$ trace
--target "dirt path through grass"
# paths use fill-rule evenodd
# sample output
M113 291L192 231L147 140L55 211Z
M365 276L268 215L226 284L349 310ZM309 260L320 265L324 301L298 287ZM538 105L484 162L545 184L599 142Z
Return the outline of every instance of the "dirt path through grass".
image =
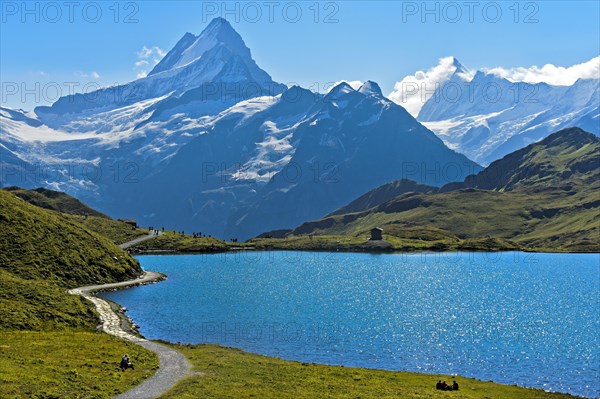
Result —
M125 249L130 247L140 242L155 238L164 234L162 231L158 231L158 234L156 235L153 233L149 233L148 235L140 237L131 241L118 245L123 249Z
M156 374L135 388L116 397L116 399L153 399L159 397L170 389L180 380L189 374L190 368L185 357L176 350L131 334L122 329L120 317L114 312L108 302L95 296L94 292L102 290L134 286L158 281L163 277L160 273L146 272L141 276L134 280L116 283L81 287L69 290L70 294L83 296L93 303L100 316L103 330L107 333L137 344L158 354L160 366ZM126 244L131 244L155 237L153 234Z

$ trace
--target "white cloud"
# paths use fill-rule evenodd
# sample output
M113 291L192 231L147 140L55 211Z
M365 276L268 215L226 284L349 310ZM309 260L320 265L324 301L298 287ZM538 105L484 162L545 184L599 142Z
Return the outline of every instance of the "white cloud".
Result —
M146 59L154 57L154 58L158 57L158 60L166 55L166 52L162 49L156 46L151 47L143 46L142 51L141 49L138 53L138 57L142 59Z
M138 59L135 63L134 70L136 70L136 77L141 78L145 77L152 68L166 55L166 51L156 46L149 47L143 46L141 50L137 53Z
M567 67L552 65L554 64L547 64L541 67L536 66L507 68L498 67L492 68L483 68L484 71L507 79L514 82L520 82L535 83L544 82L553 85L571 85L580 78L587 79L600 79L600 56L592 59L586 62Z
M100 74L95 71L93 71L89 73L82 72L78 72L77 75L82 78L90 78L96 80L100 79Z
M344 82L351 86L354 90L357 90L362 86L363 82L358 80L352 81L345 80L341 80L339 81L325 84L323 88L326 93L330 91L335 87L341 83Z
M451 77L456 70L455 57L444 57L439 60L438 65L426 71L418 71L413 75L406 76L400 81L395 83L393 91L388 96L388 98L402 106L412 115L416 117L423 105L433 94L436 88L442 83ZM469 80L473 77L469 72L459 73L459 76L465 80Z

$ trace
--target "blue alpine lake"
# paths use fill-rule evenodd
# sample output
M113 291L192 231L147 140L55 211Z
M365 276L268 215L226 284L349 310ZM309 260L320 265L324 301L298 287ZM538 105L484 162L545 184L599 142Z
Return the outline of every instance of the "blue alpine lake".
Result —
M204 255L138 256L144 269L165 273L169 278L163 282L100 295L128 308L130 317L141 326L140 331L146 338L188 343L216 343L270 356L299 361L394 370L452 374L591 397L600 397L600 254L478 253L373 254L306 252L232 252L224 254Z

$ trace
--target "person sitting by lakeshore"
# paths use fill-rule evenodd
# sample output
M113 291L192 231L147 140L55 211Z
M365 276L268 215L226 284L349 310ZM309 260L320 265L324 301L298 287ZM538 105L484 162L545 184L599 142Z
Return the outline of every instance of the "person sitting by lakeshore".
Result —
M122 358L120 363L120 367L122 371L124 371L129 368L134 369L134 365L131 363L127 354L125 354Z
M457 391L459 390L459 386L457 382L454 380L452 385L452 389L453 391Z

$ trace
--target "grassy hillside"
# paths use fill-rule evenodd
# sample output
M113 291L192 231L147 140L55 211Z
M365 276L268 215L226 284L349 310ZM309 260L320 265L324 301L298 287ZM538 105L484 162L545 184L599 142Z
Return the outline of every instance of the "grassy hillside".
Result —
M133 229L131 225L111 218L99 212L66 193L40 188L33 190L29 190L17 187L11 187L3 189L11 193L33 205L46 209L52 210L69 216L73 221L81 224L88 230L98 233L109 238L116 244L121 244L135 239L148 234L147 229Z
M22 278L48 281L64 287L73 287L85 284L113 282L133 278L142 273L139 263L105 237L93 232L74 222L70 217L34 206L5 191L0 191L0 268Z
M93 328L97 323L94 311L84 299L67 295L66 289L84 285L119 281L134 278L142 272L138 262L107 238L87 229L80 224L73 221L73 217L34 206L5 190L0 190L0 329L46 329L58 327L74 327Z
M442 398L469 399L561 399L574 398L573 396L497 384L460 377L456 379L460 387L459 391L435 391L435 383L439 380L453 381L450 375L434 375L351 368L286 361L243 352L239 350L208 345L174 346L188 358L196 374L182 381L160 398L167 399L183 399L210 398L229 399L250 398L273 399L356 399L419 399Z
M585 185L596 182L600 174L600 139L596 136L577 128L570 128L555 133L538 142L516 151L494 162L477 175L467 177L462 184L452 183L443 188L442 191L459 188L475 188L500 191L546 189L552 187L568 187Z
M4 189L32 204L42 208L48 209L67 214L94 216L108 219L109 217L86 205L77 199L65 193L44 188L39 188L32 190L25 189L18 187L9 187Z
M337 212L320 220L306 223L293 230L288 237L311 234L364 237L372 227L382 227L390 242L400 238L416 226L426 230L440 229L460 239L470 241L462 243L470 248L469 242L490 243L493 238L501 248L509 240L520 246L534 250L585 251L600 251L600 138L577 129L569 129L554 134L540 142L529 146L493 163L478 175L467 178L465 183L453 183L444 187L437 193L406 193L365 211L341 214Z
M116 244L122 244L143 236L148 235L149 231L147 229L139 228L133 229L131 225L121 221L98 217L92 216L67 215L72 221L78 223L88 230L92 231L111 239Z
M4 270L0 270L0 330L47 330L59 327L70 327L92 329L98 324L96 313L87 301L79 296L68 295L63 288L49 282L41 280L22 279Z
M141 271L138 263L109 239L89 230L75 220L81 216L68 215L33 205L5 190L0 190L0 334L2 338L0 348L0 374L1 398L110 398L133 387L154 373L158 365L158 357L148 350L96 331L99 320L91 304L82 297L67 294L67 288L96 283L122 280L137 276ZM117 366L123 353L128 353L137 366L135 371L121 372ZM101 216L88 216L99 221L111 221Z

